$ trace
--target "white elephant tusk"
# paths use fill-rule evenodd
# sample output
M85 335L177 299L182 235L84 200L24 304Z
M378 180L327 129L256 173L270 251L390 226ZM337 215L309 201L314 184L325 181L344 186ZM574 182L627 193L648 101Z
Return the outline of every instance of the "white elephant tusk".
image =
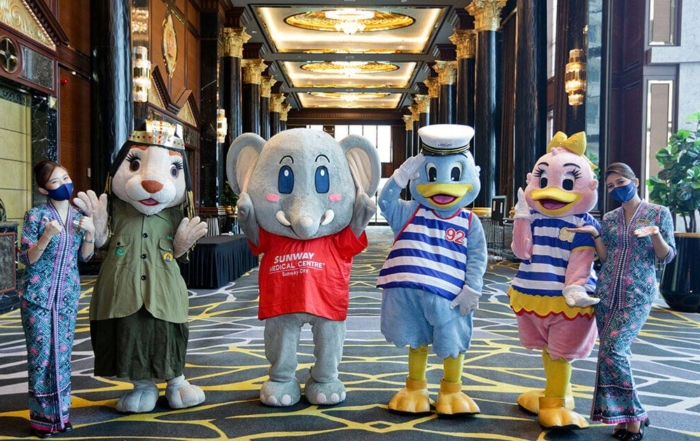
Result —
M320 224L323 226L328 225L334 218L334 211L329 209L329 210L326 211L324 215L324 219L322 223Z
M276 213L276 217L280 224L281 223L283 225L288 227L291 226L291 223L287 220L284 212L280 210Z

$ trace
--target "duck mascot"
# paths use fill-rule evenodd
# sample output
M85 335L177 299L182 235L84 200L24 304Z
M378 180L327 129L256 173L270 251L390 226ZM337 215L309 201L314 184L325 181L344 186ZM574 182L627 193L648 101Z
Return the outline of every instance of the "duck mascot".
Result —
M599 223L587 213L596 205L598 181L594 174L594 165L585 157L586 143L585 133L581 132L569 137L559 131L550 142L547 153L540 158L527 176L527 188L518 192L511 249L522 261L509 289L510 305L516 314L520 341L525 348L541 351L546 381L544 390L534 390L523 393L517 399L519 405L526 410L538 415L539 424L545 428L580 429L588 427L587 421L573 410L574 404L570 382L572 360L589 356L597 335L593 305L600 300L589 295L594 292L596 280L593 265L595 254L594 242L589 234L571 232L567 229L593 224L600 231Z
M421 127L419 131L422 153L407 159L388 181L379 195L379 207L395 235L395 241L379 275L377 286L383 289L381 313L381 330L387 340L399 347L409 346L406 386L392 398L388 406L391 410L413 413L431 412L431 405L426 376L428 345L432 343L434 352L443 360L443 375L435 407L438 414L473 414L481 412L478 405L462 391L462 373L464 356L471 343L473 311L478 308L487 261L486 239L479 218L464 207L473 202L480 190L479 172L468 149L474 131L470 126L443 124ZM400 192L409 185L413 201L399 200Z
M97 279L90 303L90 329L95 358L94 375L127 379L134 387L121 396L116 405L118 412L141 413L153 410L159 397L158 382L167 381L165 395L170 406L177 409L195 406L206 399L202 390L186 381L183 373L189 332L188 323L188 293L176 259L186 259L188 250L207 232L206 223L193 216L192 194L184 143L175 133L175 127L165 122L148 120L142 129L132 132L118 153L107 179L106 192L98 198L94 191L80 192L74 203L84 212L93 215L96 229L96 246L108 248Z
M377 209L370 197L377 190L380 174L380 160L376 149L366 138L350 135L339 142L323 131L299 128L282 131L267 141L255 134L247 133L236 138L230 146L227 156L227 177L233 192L239 195L237 204L239 225L247 237L254 254L262 254L259 272L259 320L265 320L264 339L266 357L270 364L269 376L260 389L260 401L268 406L292 406L300 400L301 388L296 376L297 353L302 325L309 323L312 328L315 361L305 382L304 395L310 403L318 405L333 405L346 400L346 389L338 377L338 368L342 357L348 307L350 275L353 257L367 247L365 229Z

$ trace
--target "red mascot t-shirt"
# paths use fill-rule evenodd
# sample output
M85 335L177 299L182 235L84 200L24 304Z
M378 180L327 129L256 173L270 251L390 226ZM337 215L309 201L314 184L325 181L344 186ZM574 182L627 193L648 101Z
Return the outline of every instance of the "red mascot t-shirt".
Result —
M259 246L249 243L254 255L263 254L259 272L260 295L258 316L260 320L290 313L307 313L333 320L346 320L349 301L349 286L352 258L368 246L367 238L364 231L358 239L349 226L339 233L310 240L299 240L273 234L260 229Z

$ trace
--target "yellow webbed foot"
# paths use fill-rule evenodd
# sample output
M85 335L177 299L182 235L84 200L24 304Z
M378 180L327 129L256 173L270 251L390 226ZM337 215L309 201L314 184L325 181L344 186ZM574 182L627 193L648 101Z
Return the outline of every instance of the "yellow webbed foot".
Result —
M564 398L554 397L542 397L539 401L539 406L538 419L541 426L546 429L564 429L571 430L588 428L589 424L581 415L572 410L566 409Z
M518 405L523 409L533 414L539 414L539 399L544 396L545 392L543 388L535 390L528 391L518 396L517 401ZM565 398L565 409L574 410L575 404L573 396L567 395Z
M467 414L475 414L480 413L479 406L468 396L461 391L462 383L449 383L442 380L436 403L436 409L438 414L444 415Z
M388 405L389 409L402 412L415 413L423 413L430 412L430 400L427 387L427 380L412 380L406 377L406 387L401 390L393 397Z

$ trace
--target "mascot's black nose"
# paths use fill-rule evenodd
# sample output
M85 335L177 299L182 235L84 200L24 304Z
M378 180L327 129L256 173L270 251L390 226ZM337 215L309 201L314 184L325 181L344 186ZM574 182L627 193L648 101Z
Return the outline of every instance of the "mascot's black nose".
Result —
M157 181L151 180L144 180L141 184L144 189L148 192L152 194L159 192L163 187L163 186L164 185Z

